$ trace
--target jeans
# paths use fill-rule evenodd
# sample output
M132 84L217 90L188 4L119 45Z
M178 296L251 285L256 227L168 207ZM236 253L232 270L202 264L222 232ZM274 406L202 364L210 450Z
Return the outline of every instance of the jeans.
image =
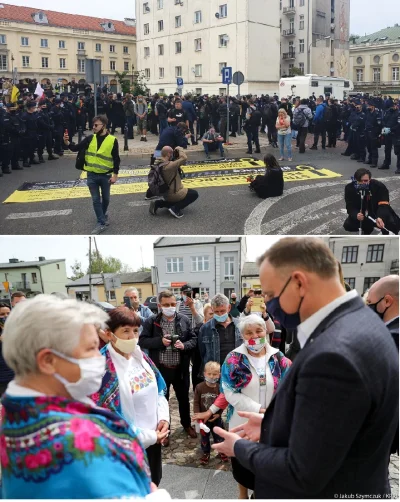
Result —
M291 139L291 134L281 135L283 134L278 134L278 141L280 152L280 156L284 158L284 147L286 146L287 151L288 153L288 157L291 158L292 156Z
M297 139L299 148L299 153L305 153L305 141L307 137L308 129L307 127L301 127L299 131Z
M173 208L181 210L182 209L186 207L195 201L198 197L198 193L197 191L192 189L188 189L188 192L184 199L183 199L178 202L169 202L164 200L160 200L156 201L156 207L159 208Z
M89 189L93 202L93 206L97 219L98 225L105 225L105 215L106 215L110 200L110 190L111 186L109 182L111 175L107 174L100 174L87 171L87 185Z
M133 116L128 116L126 117L126 121L128 128L128 139L134 139L134 134L133 130L134 122L133 124L134 118Z
M164 379L167 388L166 397L167 401L169 401L170 391L170 386L173 386L178 403L181 425L185 428L190 427L191 423L190 411L189 394L190 381L189 376L189 372L185 372L183 376L179 367L175 368L168 368L160 364L159 369L161 374Z
M313 146L317 147L319 138L320 134L321 136L321 140L322 148L324 149L326 145L326 127L324 123L318 123L314 124L314 141Z
M205 150L206 155L209 155L209 151L216 151L216 150L218 146L221 156L225 155L224 154L224 151L222 142L220 141L212 144L203 142L204 152Z
M212 433L215 445L224 441L219 435L214 432L214 427L219 427L224 429L221 417L212 422L206 422L206 426L209 427L210 431L209 433L202 434L200 435L201 439L201 448L203 453L210 454L211 450L210 437Z
M168 124L167 119L159 119L159 135L160 137L162 133L168 126Z
M258 126L253 126L246 130L248 149L249 152L252 153L252 141L256 142L255 143L256 149L258 151L260 150L259 139L259 135Z

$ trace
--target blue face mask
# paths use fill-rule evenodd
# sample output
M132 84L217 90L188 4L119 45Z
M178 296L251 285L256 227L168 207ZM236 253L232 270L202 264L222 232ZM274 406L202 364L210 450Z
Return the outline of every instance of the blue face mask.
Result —
M283 288L279 296L275 297L266 303L268 313L270 313L274 319L276 319L284 328L289 329L296 329L301 322L299 311L304 298L301 298L299 306L296 313L288 314L281 308L280 303L280 297L281 297L292 278L290 277Z
M214 313L213 319L214 318L217 322L221 322L222 323L226 321L228 317L228 313L227 313L223 315L218 315Z
M187 296L186 295L182 295L182 301L185 302L186 302Z

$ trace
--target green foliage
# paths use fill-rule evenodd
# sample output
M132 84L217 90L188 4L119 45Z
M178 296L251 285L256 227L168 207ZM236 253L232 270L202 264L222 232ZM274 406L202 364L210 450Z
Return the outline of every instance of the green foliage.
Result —
M151 272L151 267L147 267L143 266L141 267L136 271L139 272Z
M85 275L83 271L82 272L82 267L81 262L78 262L75 258L75 261L73 265L71 267L72 275L68 279L74 281L81 278Z
M290 77L291 76L303 75L303 71L299 68L297 67L293 67L293 68L289 70Z
M122 261L117 258L111 257L112 256L105 257L95 251L92 251L92 267L91 274L110 273L122 273L131 272L132 270L127 264L123 264ZM90 270L88 266L87 274Z
M148 79L145 76L145 74L143 70L139 71L136 75L137 77L135 82L134 82L132 94L135 96L141 95L146 96L148 95L149 89L146 83Z
M131 88L131 82L125 78L129 75L127 71L121 72L116 71L115 73L115 77L117 78L119 83L121 87L121 91L125 94L130 92Z

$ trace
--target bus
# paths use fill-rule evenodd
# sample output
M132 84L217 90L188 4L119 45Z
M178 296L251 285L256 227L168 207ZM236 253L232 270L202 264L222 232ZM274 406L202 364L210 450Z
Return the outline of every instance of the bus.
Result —
M350 91L354 91L354 86L351 80L340 77L330 77L320 76L313 74L308 74L304 76L297 76L281 78L279 82L279 98L286 98L296 96L307 99L314 94L317 97L321 95L331 97L340 100L342 100L348 97Z

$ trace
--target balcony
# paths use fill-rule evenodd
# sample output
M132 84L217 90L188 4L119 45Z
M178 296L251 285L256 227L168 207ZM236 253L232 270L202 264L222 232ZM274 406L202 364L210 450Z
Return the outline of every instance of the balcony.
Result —
M396 94L400 94L400 81L380 81L376 82L372 81L366 81L364 82L354 82L354 91L363 92L370 92L379 91L383 92Z
M282 59L285 60L291 60L295 59L295 51L290 51L286 53L283 53L282 55Z
M288 7L284 7L283 10L283 14L289 15L294 14L295 14L296 10L294 6L290 6Z
M18 290L23 291L31 290L31 282L29 281L20 281L18 282L12 282L13 288L14 290Z
M291 29L287 30L282 30L282 36L287 37L291 37L295 36L295 31L294 29Z

